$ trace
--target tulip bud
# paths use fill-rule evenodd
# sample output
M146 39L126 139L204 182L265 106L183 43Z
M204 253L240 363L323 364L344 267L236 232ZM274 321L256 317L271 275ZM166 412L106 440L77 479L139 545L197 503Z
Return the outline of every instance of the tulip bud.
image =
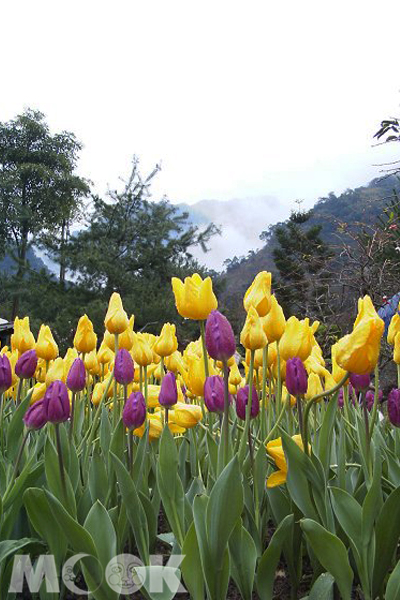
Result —
M286 365L286 387L290 394L294 396L302 395L307 392L308 382L308 378L306 370L303 363L300 358L296 357L287 360Z
M68 389L73 392L77 392L81 391L85 388L86 382L86 371L84 363L81 358L76 358L72 364L70 368L68 373L66 382Z
M210 412L223 412L224 408L224 381L222 377L218 376L212 376L207 378L204 387L204 398L205 404L207 408ZM231 396L228 397L231 403Z
M400 389L392 389L389 394L388 399L387 407L389 420L390 420L391 424L397 427L400 427Z
M123 385L126 385L132 382L134 378L134 363L132 358L129 352L125 349L120 349L117 354L115 361L114 368L114 376L117 382Z
M55 424L67 421L70 415L70 404L67 387L62 381L56 380L50 384L46 391L43 401L47 421Z
M176 404L178 399L177 385L174 373L168 372L162 380L161 387L158 399L160 405L168 408Z
M127 328L129 324L128 318L126 313L123 307L121 298L118 293L114 292L111 296L109 302L108 310L105 319L104 323L106 328L109 333L116 334L120 334L124 332Z
M375 396L375 391L373 390L368 390L365 395L366 403L368 411L371 411L373 407ZM382 390L379 390L378 395L378 403L382 402L383 394Z
M245 420L246 416L246 407L248 402L249 390L249 386L247 385L244 387L239 389L237 394L236 401L236 411L237 415L240 419ZM260 409L260 405L258 395L254 385L252 389L251 411L250 415L252 419L253 418L257 417Z
M39 400L29 407L24 416L23 421L25 425L28 429L32 429L36 430L40 429L47 423L47 419L46 412L43 400Z
M370 384L370 376L367 372L367 374L358 375L360 374L351 373L350 378L350 382L355 390L358 392L365 391L367 390Z
M4 354L0 354L0 393L4 392L10 388L12 384L12 373L11 364L8 356Z
M29 350L24 352L18 360L15 366L15 372L17 376L21 379L29 379L33 377L36 370L38 359L35 350Z
M230 323L227 318L218 311L214 310L210 314L207 319L205 330L205 340L208 353L213 360L226 361L234 355L236 350L236 343L233 331Z
M122 415L122 419L124 424L126 428L131 429L135 429L141 427L145 421L146 415L146 407L145 400L142 393L139 391L132 393L128 398L123 409Z

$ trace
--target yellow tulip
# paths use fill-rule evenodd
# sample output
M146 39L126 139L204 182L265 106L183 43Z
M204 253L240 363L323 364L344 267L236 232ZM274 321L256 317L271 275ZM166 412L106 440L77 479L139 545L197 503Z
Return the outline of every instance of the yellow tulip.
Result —
M18 351L16 348L14 351L6 353L9 359L12 373L12 383L9 389L9 391L11 387L14 387L19 380L15 373L15 366L17 361L19 357Z
M280 340L285 330L286 322L282 308L279 304L274 295L271 295L271 306L269 311L266 316L262 317L262 325L265 333L268 339L269 344Z
M114 355L113 351L109 348L105 341L105 339L103 339L103 340L98 351L97 356L98 362L103 365L105 365L114 360ZM114 337L109 334L112 337L114 342ZM104 338L107 335L105 334Z
M100 375L101 369L100 371L100 366L97 358L97 354L95 350L94 350L86 354L84 358L84 362L86 369L90 374L95 375Z
M163 429L163 426L161 416L158 414L148 414L147 419L149 426L149 440L151 441L160 437ZM145 431L146 421L142 426L138 428L133 431L134 435L139 436L137 437L142 437Z
M253 306L250 306L247 315L245 323L241 332L240 339L241 344L247 349L252 350L256 350L265 347L268 341L263 329L262 326L261 320L257 311Z
M288 469L284 452L281 438L279 438L270 441L266 446L268 454L274 459L275 463L279 470L270 475L267 480L267 487L272 488L285 483L286 482ZM303 444L300 435L296 435L291 437L299 447L304 450Z
M308 377L308 384L307 391L305 395L305 400L311 400L314 396L318 395L324 391L321 381L320 376L313 372L311 372Z
M204 386L206 378L204 360L194 355L188 355L188 371L185 380L185 384L189 391L195 396L203 397L204 390ZM211 376L217 374L211 361L209 361L209 375Z
M255 350L254 357L254 368L257 369L262 368L263 364L263 348L257 350ZM247 365L250 365L251 352L250 350L246 350L245 358Z
M44 397L47 387L45 383L36 383L32 389L33 389L32 396L31 395L30 405L31 405L40 400Z
M182 371L183 370L185 370L181 353L177 350L170 355L166 357L165 358L165 365L167 369L168 370L174 372L175 374Z
M397 334L394 339L394 351L393 358L394 362L398 365L400 365L400 334Z
M46 374L46 361L43 359L39 358L38 361L35 373L35 379L39 382L43 383L45 382Z
M123 307L121 298L118 293L114 292L111 296L106 316L104 322L106 328L109 333L114 334L121 334L127 329L128 325L128 318L126 313Z
M131 354L135 362L139 365L144 367L150 365L153 361L153 355L152 350L146 339L143 334L133 332L133 345L131 350Z
M93 329L93 325L91 321L85 313L79 320L73 343L77 351L83 353L88 353L95 349L97 345L97 336Z
M299 321L295 316L291 316L286 323L286 327L279 344L280 356L286 361L291 358L298 357L304 362L311 353L313 344L313 333L309 323L309 318Z
M45 382L47 387L53 382L57 380L65 381L64 363L63 358L59 357L53 361L49 367L49 369L46 375Z
M170 420L170 416L168 422L168 427L172 434L174 435L178 435L183 434L186 430L185 428L178 425Z
M69 370L73 363L76 358L78 358L78 351L74 348L68 348L63 360L64 364L64 371L66 375L68 374Z
M118 349L126 349L127 351L131 350L134 342L133 335L134 319L134 315L131 315L130 320L129 318L128 326L124 332L119 336L118 343ZM111 349L115 351L114 345Z
M29 317L25 317L21 320L17 316L14 321L14 332L11 336L11 345L12 349L17 349L20 355L27 351L35 348L35 339L30 329Z
M212 310L217 310L218 303L213 291L211 278L209 276L204 280L196 273L190 277L186 277L183 283L179 278L172 277L172 287L175 298L176 307L178 312L182 317L197 320L206 320Z
M400 315L396 312L393 316L390 322L387 336L387 340L389 344L394 345L396 336L400 331Z
M176 335L176 328L174 324L165 323L162 328L159 338L155 341L154 349L157 354L162 357L166 357L172 354L176 351L178 347L178 343Z
M359 299L358 308L358 315L353 327L353 331L339 340L337 344L336 358L338 365L346 371L357 374L365 374L373 371L378 361L380 349L381 338L384 331L384 322L377 314L369 296L365 296L363 299Z
M181 427L188 429L194 427L203 417L202 411L200 406L193 404L189 404L177 403L172 411L170 411L171 419L174 423Z
M346 371L339 366L336 359L338 345L337 343L331 346L331 352L332 374L332 376L336 383L338 383L342 380L346 373ZM348 380L347 379L346 384L347 385L348 384Z
M155 408L160 406L158 400L159 395L161 387L162 386L158 385L150 384L149 386L148 384L148 389L147 404L148 408Z
M236 361L230 368L229 375L229 384L234 386L238 386L241 383L242 377L237 364L236 365Z
M42 358L43 360L48 361L56 359L59 353L58 346L55 341L51 332L49 326L42 324L39 331L38 338L36 346L36 351L38 358Z
M271 273L264 271L258 273L245 294L243 302L246 312L248 312L252 306L257 312L260 317L266 316L271 306Z
M284 384L282 387L282 400L285 401L289 395L290 406L293 407L296 405L296 400L295 396L289 394L289 393Z
M98 406L100 403L105 391L106 383L104 382L99 382L97 383L96 383L93 389L92 396L92 402L94 406Z

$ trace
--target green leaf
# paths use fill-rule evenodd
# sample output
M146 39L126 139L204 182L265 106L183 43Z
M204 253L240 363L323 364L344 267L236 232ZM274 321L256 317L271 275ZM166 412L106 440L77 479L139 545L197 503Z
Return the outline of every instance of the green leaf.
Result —
M97 555L104 570L105 569L110 560L116 556L117 552L116 535L114 527L107 511L98 499L93 505L89 512L84 524L84 527L91 536L96 547L97 551Z
M231 561L231 573L233 578L239 589L241 596L245 600L251 600L257 559L257 552L255 544L252 537L242 525L240 518L229 539L229 550Z
M106 467L103 458L97 450L94 450L89 469L89 486L91 498L93 503L98 499L104 505L108 492L108 477Z
M362 538L362 508L355 498L342 489L334 487L330 487L332 502L335 515L338 520L341 527L349 539L358 550L361 550Z
M330 463L330 456L332 448L332 438L333 430L337 415L338 394L334 394L329 400L318 437L318 455L326 474L328 474Z
M190 596L193 600L204 600L204 576L201 568L197 567L194 568L194 565L201 565L201 559L194 521L186 534L186 536L182 548L182 552L184 558L181 564L181 568L185 585L189 592Z
M261 600L271 600L273 593L273 588L276 570L282 551L285 540L293 535L294 515L287 515L275 531L267 548L264 552L259 562L257 570L256 582L257 590Z
M135 487L131 478L127 470L117 456L112 453L110 454L117 477L119 487L128 518L133 530L137 547L141 558L145 565L149 565L149 535L146 514Z
M314 478L315 476L315 468L312 464L309 458L297 445L291 438L283 433L282 436L282 442L288 466L288 471L286 483L290 495L295 503L305 516L318 521L318 516L314 508L310 493L310 480L309 473L310 469L314 469Z
M376 559L374 565L372 584L373 597L376 597L380 593L386 576L391 567L398 542L400 534L400 487L397 487L389 496L386 500L381 510L376 523L375 530L376 541L375 550Z
M54 446L49 437L48 437L46 442L44 455L45 461L45 468L46 478L49 489L61 502L68 510L72 516L76 516L76 509L75 494L68 474L64 468L65 481L66 485L66 490L67 498L65 495L61 480L59 461L57 451Z
M385 595L385 600L400 600L400 561L399 561L390 576L387 583Z
M351 600L351 596L353 579L353 572L350 566L347 551L342 541L336 536L328 531L318 523L310 519L302 519L300 524L302 529L316 556L321 564L334 578L341 594L343 600Z
M23 418L28 407L32 393L29 393L14 411L7 429L6 445L7 451L7 456L9 460L14 461L18 453L23 437L22 435L24 428Z
M327 573L323 573L318 577L313 586L308 597L308 600L334 600L334 585L335 581L331 574Z

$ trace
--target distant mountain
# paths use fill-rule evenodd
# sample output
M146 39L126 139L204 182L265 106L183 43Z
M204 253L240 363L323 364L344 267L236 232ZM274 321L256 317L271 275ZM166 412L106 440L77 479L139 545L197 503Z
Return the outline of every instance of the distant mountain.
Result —
M318 200L313 208L313 215L307 223L307 227L314 225L322 225L321 238L326 242L334 245L339 243L337 235L343 223L348 228L356 227L357 223L373 224L390 198L393 196L393 189L400 190L400 183L397 177L391 177L373 180L367 185L351 190L347 190L342 194L338 196L332 193ZM234 257L222 278L224 285L223 295L230 303L241 302L244 293L257 273L262 270L274 271L273 250L276 245L274 230L279 223L263 229L268 231L267 241L259 251L251 253L248 257L240 259ZM261 222L257 233L259 234L263 231Z
M27 254L27 259L29 263L31 269L38 272L43 269L48 270L46 265L44 261L36 254L33 248L29 248ZM16 272L17 268L16 262L14 260L9 254L4 259L0 261L0 272L7 274L12 274Z

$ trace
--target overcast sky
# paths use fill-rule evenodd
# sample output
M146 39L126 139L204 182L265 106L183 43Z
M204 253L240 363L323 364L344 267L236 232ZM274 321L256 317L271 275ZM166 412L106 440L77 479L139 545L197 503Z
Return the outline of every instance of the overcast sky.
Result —
M2 3L0 120L8 120L28 106L45 112L52 130L71 129L84 144L79 171L93 181L99 193L118 184L118 176L127 174L133 153L140 156L144 172L161 160L163 169L154 188L155 195L167 194L172 201L193 203L201 199L230 199L269 195L290 205L296 197L310 201L329 192L359 186L380 173L374 163L395 159L397 146L382 149L372 148L372 137L382 119L399 114L400 90L397 24L400 16L398 1L306 1L141 0L85 1L24 0Z

